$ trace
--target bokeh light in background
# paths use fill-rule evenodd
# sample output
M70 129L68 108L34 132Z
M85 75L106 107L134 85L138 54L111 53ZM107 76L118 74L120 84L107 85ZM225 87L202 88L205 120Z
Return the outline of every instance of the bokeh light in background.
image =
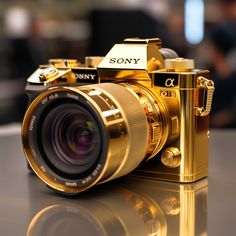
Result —
M27 0L17 1L0 1L0 67L1 71L0 84L0 124L21 121L27 101L23 95L27 77L36 69L38 65L47 63L49 58L76 58L83 63L85 55L104 55L114 43L119 42L125 37L160 37L163 42L163 46L172 48L181 56L195 59L197 67L206 68L216 71L215 50L210 36L215 27L229 21L235 23L236 13L235 0L112 0L70 0L39 0L31 1ZM231 49L225 58L227 66L231 74L235 72L235 50ZM224 127L228 125L215 123L214 127ZM230 99L236 104L235 94ZM231 111L230 116L235 118ZM216 88L216 93L221 89ZM229 67L227 60L231 63Z
M204 36L204 1L202 0L186 0L184 8L185 12L184 19L185 25L185 29L184 29L187 42L191 44L197 44L201 42L203 40Z

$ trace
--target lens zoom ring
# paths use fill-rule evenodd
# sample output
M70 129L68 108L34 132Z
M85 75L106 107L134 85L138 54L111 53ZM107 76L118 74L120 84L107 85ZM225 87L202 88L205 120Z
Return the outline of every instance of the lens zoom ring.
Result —
M114 101L121 111L123 118L126 120L129 138L129 142L125 157L119 157L122 159L122 163L116 172L108 179L112 179L124 175L128 173L138 166L140 162L144 159L148 145L148 124L146 116L137 98L128 90L122 86L118 84L110 83L101 83L103 84L89 85L91 87L96 88L100 90L104 93L108 95Z

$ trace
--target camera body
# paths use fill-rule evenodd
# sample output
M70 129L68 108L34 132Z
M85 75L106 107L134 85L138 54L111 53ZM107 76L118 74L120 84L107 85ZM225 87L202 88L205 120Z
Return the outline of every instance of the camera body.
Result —
M33 112L36 106L44 106L49 100L53 101L59 94L50 92L55 88L59 92L66 87L84 92L84 103L90 102L102 115L103 121L106 125L110 139L108 143L109 152L115 152L114 156L121 158L134 160L139 153L144 157L142 161L135 161L134 166L121 173L114 175L106 173L104 178L98 181L104 182L128 173L134 169L132 175L148 178L180 182L193 182L208 175L208 150L209 128L208 120L214 89L214 84L209 78L209 70L194 69L194 60L179 58L173 50L162 48L160 38L144 39L134 39L125 39L123 44L115 44L105 57L87 57L85 65L80 65L76 60L58 59L49 61L49 65L42 65L29 77L26 89L30 100L23 124L22 135L24 150L29 163L38 176L48 185L59 191L70 192L69 188L79 186L77 181L64 181L62 185L68 187L60 188L53 184L53 180L42 177L47 171L44 165L33 160L38 156L35 150L30 144L29 132L34 129L34 120L36 116ZM145 115L145 128L139 131L139 121L133 120L127 125L126 121L139 116L131 109L135 109L130 99L125 94L121 95L108 94L103 88L108 84L116 84L125 88L139 103ZM132 146L127 139L127 133L132 133L134 139ZM89 183L92 176L82 179L84 184ZM119 106L114 101L114 96L119 96ZM100 100L96 99L90 100L92 95L100 96ZM126 155L128 149L135 156L131 157ZM138 150L140 145L147 145L142 151ZM97 168L93 173L94 177L101 170ZM126 168L124 162L117 170ZM131 113L125 118L123 113ZM139 144L144 140L146 144ZM43 98L41 94L47 94ZM105 106L110 107L103 110ZM65 96L74 97L68 94ZM94 83L97 87L93 87ZM118 167L114 165L114 169Z

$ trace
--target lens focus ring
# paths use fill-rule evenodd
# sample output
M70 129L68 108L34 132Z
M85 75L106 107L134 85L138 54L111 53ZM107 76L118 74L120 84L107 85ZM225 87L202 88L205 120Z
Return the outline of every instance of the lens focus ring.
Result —
M120 85L112 83L103 83L91 86L87 86L97 89L102 90L102 92L110 96L111 100L115 101L122 115L128 129L129 140L126 148L124 156L119 156L119 150L123 148L121 144L117 141L115 153L117 153L117 158L122 159L118 169L116 171L108 180L124 175L128 173L138 166L145 156L147 150L148 144L148 125L146 116L137 98L129 91L124 87ZM108 127L109 127L109 122L107 123Z

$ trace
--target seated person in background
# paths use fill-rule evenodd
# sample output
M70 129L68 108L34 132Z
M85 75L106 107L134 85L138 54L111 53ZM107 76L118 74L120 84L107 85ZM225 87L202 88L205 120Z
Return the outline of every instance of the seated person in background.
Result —
M212 111L210 121L210 126L214 128L236 128L236 24L225 23L217 26L211 33L210 36L210 41L212 48L211 62L212 66L211 70L212 78L215 84L215 90L213 98Z

